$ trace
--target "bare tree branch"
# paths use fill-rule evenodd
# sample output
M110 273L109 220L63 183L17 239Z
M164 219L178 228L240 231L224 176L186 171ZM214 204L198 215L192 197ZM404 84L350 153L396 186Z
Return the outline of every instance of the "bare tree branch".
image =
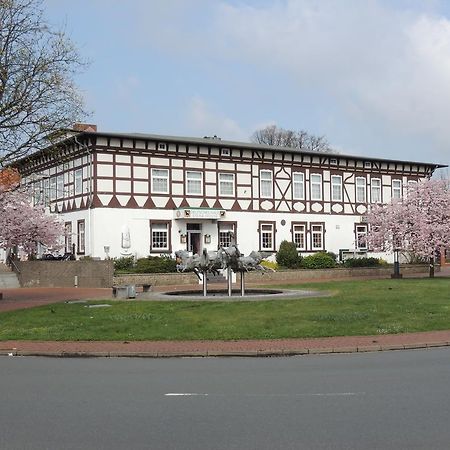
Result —
M86 115L82 99L73 82L73 76L86 66L73 44L62 31L52 30L43 19L42 0L0 0L0 168L48 144L47 136L58 129L68 127Z

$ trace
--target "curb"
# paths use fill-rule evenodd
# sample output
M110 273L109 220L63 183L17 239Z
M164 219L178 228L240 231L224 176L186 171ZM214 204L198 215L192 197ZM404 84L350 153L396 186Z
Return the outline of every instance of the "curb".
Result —
M342 347L285 349L232 351L211 350L205 351L165 351L161 352L153 351L143 351L139 352L125 351L68 351L62 350L58 351L40 350L0 349L0 356L9 356L18 357L33 356L67 358L164 358L201 357L269 357L292 356L310 355L362 353L388 351L420 349L444 347L450 346L450 342L446 341L440 342L421 343L403 344L394 344L363 346Z

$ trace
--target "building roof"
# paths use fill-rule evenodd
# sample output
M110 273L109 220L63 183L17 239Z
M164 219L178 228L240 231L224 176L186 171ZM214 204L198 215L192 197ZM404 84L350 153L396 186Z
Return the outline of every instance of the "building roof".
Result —
M150 134L144 133L125 133L113 132L91 131L90 130L82 131L68 129L69 135L64 141L71 141L75 136L80 137L100 136L105 137L132 139L137 139L152 140L160 142L167 142L202 145L211 145L226 148L253 149L268 150L278 152L301 154L315 156L321 155L330 157L358 159L364 161L373 161L408 164L431 166L436 169L447 167L446 165L431 162L415 161L381 158L332 152L325 152L310 151L299 149L246 142L232 141L223 140L216 137L190 137ZM29 156L35 156L38 152ZM20 161L25 161L25 157Z

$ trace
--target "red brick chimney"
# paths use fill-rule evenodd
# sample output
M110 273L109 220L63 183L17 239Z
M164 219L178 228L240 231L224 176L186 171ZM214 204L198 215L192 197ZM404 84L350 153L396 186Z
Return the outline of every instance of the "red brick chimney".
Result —
M77 123L76 122L73 126L73 130L75 131L82 132L96 132L97 130L97 125L93 124Z

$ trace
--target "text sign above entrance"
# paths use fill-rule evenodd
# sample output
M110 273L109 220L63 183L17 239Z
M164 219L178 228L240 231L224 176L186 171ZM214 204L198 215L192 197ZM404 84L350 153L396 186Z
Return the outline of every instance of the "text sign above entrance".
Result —
M204 208L181 208L176 210L175 211L175 219L203 219L216 220L225 217L225 210Z

